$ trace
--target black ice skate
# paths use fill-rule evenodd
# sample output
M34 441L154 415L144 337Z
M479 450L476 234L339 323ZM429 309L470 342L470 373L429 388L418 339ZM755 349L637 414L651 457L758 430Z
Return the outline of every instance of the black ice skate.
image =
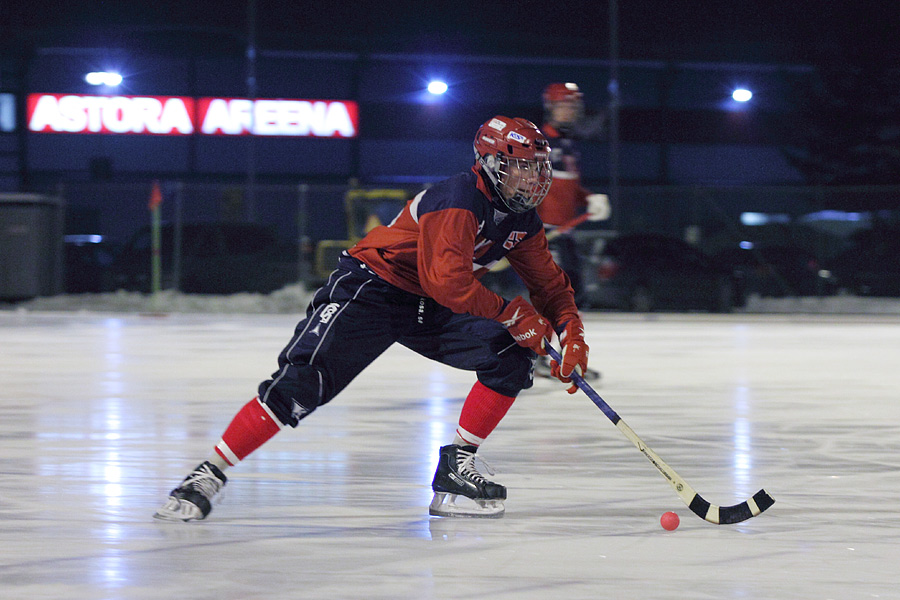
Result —
M506 498L506 487L488 480L476 470L474 463L477 446L446 445L440 449L439 461L432 485L434 496L429 508L429 514L437 516L498 518L502 516L505 509L503 502ZM462 504L455 503L459 496L469 499Z
M154 514L154 518L172 521L188 521L205 519L212 509L212 500L226 484L227 478L221 470L207 460L200 465L182 481L179 487L173 489L166 503Z

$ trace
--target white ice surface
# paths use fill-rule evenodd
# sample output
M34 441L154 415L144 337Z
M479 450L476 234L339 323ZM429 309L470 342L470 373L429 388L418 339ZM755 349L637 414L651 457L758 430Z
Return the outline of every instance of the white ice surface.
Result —
M231 418L275 368L275 357L292 333L297 314L189 314L152 310L133 312L45 312L31 308L0 312L0 599L69 599L472 598L757 599L900 598L900 367L900 318L892 315L585 315L593 365L604 373L597 390L644 440L710 502L726 505L742 501L763 487L777 500L768 512L738 525L714 526L692 515L659 473L583 394L567 395L562 386L543 379L521 397L481 450L510 492L503 520L443 519L426 515L437 448L452 439L458 413L474 377L421 358L398 346L388 351L334 400L293 429L287 429L233 470L224 497L204 523L166 524L150 518L172 487L210 451ZM659 525L660 514L671 509L682 517L678 530L666 533Z

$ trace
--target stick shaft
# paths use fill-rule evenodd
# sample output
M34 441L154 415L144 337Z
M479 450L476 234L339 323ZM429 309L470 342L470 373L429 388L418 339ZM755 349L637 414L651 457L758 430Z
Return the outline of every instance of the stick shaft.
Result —
M656 468L667 480L684 503L697 515L707 521L717 524L730 524L740 522L759 514L775 503L765 490L760 490L751 498L737 505L721 507L711 504L704 499L673 469L654 452L577 372L572 372L571 379ZM544 346L551 358L562 364L562 357L547 341Z
M589 213L582 213L582 214L560 225L546 234L548 240L553 239L559 236L567 233L590 218L591 214Z

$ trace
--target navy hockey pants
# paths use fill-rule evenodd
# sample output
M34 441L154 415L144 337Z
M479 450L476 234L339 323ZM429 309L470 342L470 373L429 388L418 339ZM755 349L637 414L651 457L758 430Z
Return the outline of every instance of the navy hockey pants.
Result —
M332 399L374 360L396 342L426 357L450 366L475 372L483 385L501 394L514 397L523 389L531 387L535 353L518 345L502 325L492 320L453 312L429 298L408 293L382 280L356 259L344 256L326 284L317 291L307 310L306 318L298 324L293 337L278 357L279 369L259 385L260 398L284 424L296 426L301 419Z

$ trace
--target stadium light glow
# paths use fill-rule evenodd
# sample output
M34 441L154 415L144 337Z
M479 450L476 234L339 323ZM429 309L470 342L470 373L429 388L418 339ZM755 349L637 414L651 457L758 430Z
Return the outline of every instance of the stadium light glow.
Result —
M124 78L119 74L114 72L90 72L85 75L85 80L89 85L100 86L115 87L121 84Z
M733 99L738 102L746 102L750 100L753 95L751 91L747 89L743 88L738 88L733 91L732 96Z
M428 92L434 95L439 95L444 94L448 90L448 86L445 82L438 80L434 80L428 83L427 88Z

